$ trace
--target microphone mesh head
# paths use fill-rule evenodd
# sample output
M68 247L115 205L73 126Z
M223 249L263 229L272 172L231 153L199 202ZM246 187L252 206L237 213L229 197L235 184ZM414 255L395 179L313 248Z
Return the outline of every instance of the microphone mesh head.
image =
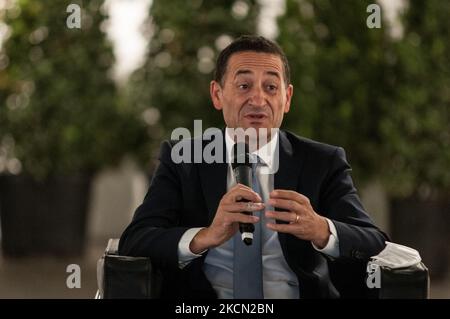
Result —
M233 145L232 152L232 168L234 169L239 166L245 165L251 167L252 165L250 159L249 146L245 143L237 143Z

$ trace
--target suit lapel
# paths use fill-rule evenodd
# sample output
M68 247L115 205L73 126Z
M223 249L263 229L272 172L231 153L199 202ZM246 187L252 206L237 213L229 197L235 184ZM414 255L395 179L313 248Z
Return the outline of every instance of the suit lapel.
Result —
M301 163L295 159L292 145L288 138L287 139L286 133L280 130L279 133L279 142L278 146L279 148L278 153L279 161L278 170L275 174L274 179L274 189L292 190L296 191L298 183L301 166ZM286 238L285 234L279 233L279 237L281 244L285 243ZM277 223L286 223L288 222L278 221L277 219Z
M214 163L208 164L203 161L199 166L199 172L200 180L202 188L208 211L208 224L210 224L214 217L217 210L218 205L222 197L226 192L227 185L227 181L228 163L226 163L226 149L224 135L225 131L221 129L222 133L223 159L222 163ZM206 142L203 144L207 144L211 142Z
M285 132L279 130L279 155L279 166L274 178L274 189L296 190L297 188L300 173L302 162L295 158L292 145L288 139Z

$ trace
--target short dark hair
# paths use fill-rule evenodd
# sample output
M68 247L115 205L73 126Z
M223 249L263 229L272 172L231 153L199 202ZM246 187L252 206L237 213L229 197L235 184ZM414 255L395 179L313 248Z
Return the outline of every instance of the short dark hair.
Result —
M287 86L290 82L290 71L287 58L285 54L278 44L261 36L245 35L238 38L221 51L217 59L214 75L214 80L222 85L222 80L226 71L228 61L233 54L238 52L249 51L274 54L279 56L283 64L285 82Z

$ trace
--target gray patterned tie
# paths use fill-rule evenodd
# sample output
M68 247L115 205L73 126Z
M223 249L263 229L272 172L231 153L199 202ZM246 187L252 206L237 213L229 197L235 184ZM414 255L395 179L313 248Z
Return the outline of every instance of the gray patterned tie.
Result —
M241 235L239 231L234 235L234 252L233 275L233 290L235 299L264 299L263 286L261 238L261 226L263 215L263 209L262 211L254 212L253 215L260 217L260 221L255 224L254 236L252 245L248 246L242 242ZM261 188L256 173L256 169L260 162L259 157L257 157L257 162L252 164L252 189L262 197Z

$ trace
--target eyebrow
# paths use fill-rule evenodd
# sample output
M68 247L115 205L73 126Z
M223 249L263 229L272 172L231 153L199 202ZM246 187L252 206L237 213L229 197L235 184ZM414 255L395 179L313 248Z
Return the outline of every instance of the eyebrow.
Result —
M235 79L238 75L245 74L249 74L254 73L251 70L247 69L242 69L237 71L234 77ZM276 77L281 80L280 75L278 72L272 71L267 71L264 73Z

